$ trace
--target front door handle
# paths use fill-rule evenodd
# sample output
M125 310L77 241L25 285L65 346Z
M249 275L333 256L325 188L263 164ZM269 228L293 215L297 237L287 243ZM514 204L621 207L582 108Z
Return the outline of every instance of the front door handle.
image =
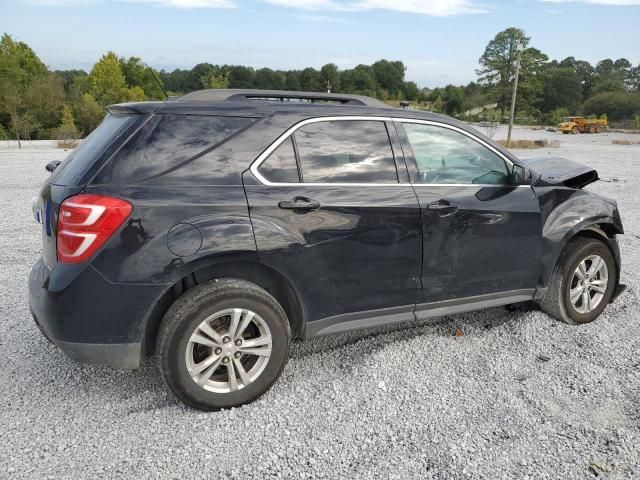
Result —
M450 215L454 213L458 210L458 206L453 203L445 199L441 199L436 202L429 203L427 206L427 210L435 211L441 216L446 216Z
M282 201L278 203L278 208L288 210L309 211L316 210L320 208L320 203L315 200L304 197L295 197L290 201Z

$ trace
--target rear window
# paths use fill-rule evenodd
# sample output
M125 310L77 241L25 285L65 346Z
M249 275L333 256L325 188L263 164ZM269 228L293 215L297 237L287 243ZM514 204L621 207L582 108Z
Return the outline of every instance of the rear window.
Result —
M138 130L102 169L93 183L128 183L162 175L179 167L212 150L238 132L252 123L254 119L239 117L157 114Z
M85 178L92 168L111 146L115 146L117 140L121 140L122 134L139 119L141 115L113 115L109 114L95 130L80 143L54 172L48 181L53 184L69 186L82 184Z

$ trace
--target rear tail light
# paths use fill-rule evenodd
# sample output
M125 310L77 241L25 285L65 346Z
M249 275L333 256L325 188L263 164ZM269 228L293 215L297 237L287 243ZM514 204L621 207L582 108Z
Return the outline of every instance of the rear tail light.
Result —
M131 204L121 199L107 196L88 194L81 194L66 199L61 205L59 211L57 235L57 249L58 261L65 263L77 263L85 261L93 255L118 229L129 216L132 210Z

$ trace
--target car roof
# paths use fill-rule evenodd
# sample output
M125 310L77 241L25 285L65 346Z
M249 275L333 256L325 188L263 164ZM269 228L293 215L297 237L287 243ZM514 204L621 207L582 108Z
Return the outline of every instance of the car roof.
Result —
M263 118L275 115L287 115L292 123L316 117L335 117L346 116L402 118L431 121L451 125L468 132L490 144L513 162L517 162L517 157L499 144L464 122L445 115L425 111L392 107L374 98L357 95L333 94L314 92L300 92L265 90L247 90L218 89L193 92L178 98L171 98L166 101L155 101L117 104L107 107L110 113L151 113L187 115L235 116L253 118Z
M111 113L163 113L262 117L276 113L286 113L304 118L318 116L341 116L345 115L399 117L415 118L438 121L457 122L453 119L443 115L417 110L394 108L374 98L360 95L270 90L211 89L192 92L177 98L171 98L163 102L140 102L111 105L108 109Z

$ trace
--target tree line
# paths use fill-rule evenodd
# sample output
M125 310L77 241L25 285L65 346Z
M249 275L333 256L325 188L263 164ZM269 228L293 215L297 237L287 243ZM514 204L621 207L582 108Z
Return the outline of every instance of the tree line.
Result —
M635 122L636 128L640 128L640 65L634 66L625 58L601 60L594 65L587 61L569 57L562 60L549 60L548 56L530 44L531 38L526 36L523 30L516 28L508 28L495 36L489 43L479 61L480 66L477 70L478 80L463 87L450 85L441 89L436 89L429 94L428 99L436 103L436 108L452 115L460 115L476 107L493 103L497 104L496 116L503 120L511 103L512 85L518 52L517 45L522 44L521 66L516 104L517 115L522 121L532 123L557 123L563 116L581 114L587 116L607 116L610 120Z
M468 120L483 119L504 120L511 101L511 88L517 56L516 44L522 43L520 80L517 101L517 119L523 122L554 123L569 114L604 115L613 121L635 122L640 129L640 65L634 67L627 59L605 59L595 64L569 57L562 60L550 60L544 53L530 45L531 40L521 29L508 28L491 39L479 61L478 80L464 86L450 85L430 90L405 79L405 65L400 61L380 60L370 65L361 64L351 69L340 69L332 62L318 69L280 70L233 65L198 64L189 70L155 71L137 57L119 57L113 52L105 53L88 72L81 70L49 70L30 47L5 33L0 40L0 139L68 139L82 137L91 132L103 118L106 105L128 101L162 100L165 89L171 96L206 88L247 88L285 90L324 91L370 95L394 104L404 100L412 102L416 107L444 113Z

